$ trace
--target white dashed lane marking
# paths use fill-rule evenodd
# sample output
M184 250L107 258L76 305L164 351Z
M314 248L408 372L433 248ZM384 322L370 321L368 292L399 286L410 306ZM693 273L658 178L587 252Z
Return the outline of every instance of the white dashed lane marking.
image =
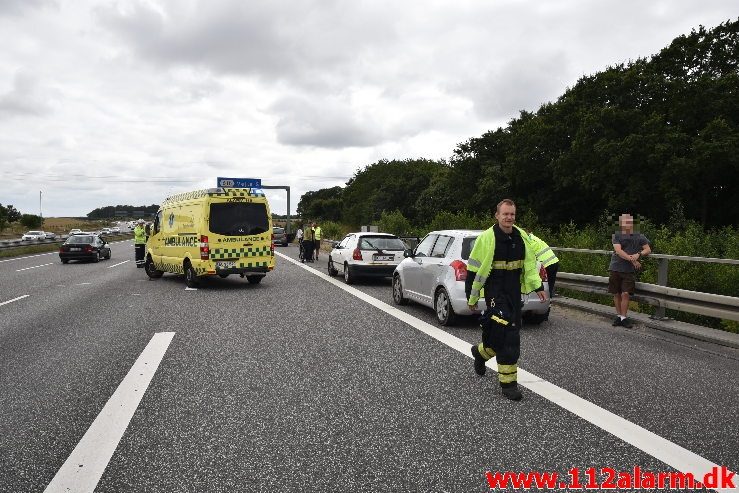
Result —
M42 267L50 266L51 265L55 265L52 263L47 263L49 264L44 264L36 266L29 267L21 269L17 269L16 272L19 272L28 270L35 269Z
M28 297L31 295L23 295L13 299L0 303L0 306L2 306Z
M70 492L93 492L131 420L174 336L175 332L162 332L155 334L80 441L45 490L45 493Z

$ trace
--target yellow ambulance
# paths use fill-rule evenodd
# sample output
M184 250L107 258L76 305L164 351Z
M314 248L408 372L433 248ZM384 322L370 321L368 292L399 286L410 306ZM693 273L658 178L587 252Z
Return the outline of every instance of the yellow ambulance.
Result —
M260 188L224 188L220 187L172 195L162 203L156 216L146 245L145 270L149 278L159 278L166 272L185 275L187 287L196 288L202 276L219 276L223 279L234 273L247 278L249 283L257 284L274 268L275 263L271 213L267 199Z

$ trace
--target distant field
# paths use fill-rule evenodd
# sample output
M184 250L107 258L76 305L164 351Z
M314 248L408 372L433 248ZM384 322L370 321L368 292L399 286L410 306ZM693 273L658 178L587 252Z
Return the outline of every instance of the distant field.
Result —
M52 232L59 234L67 233L72 229L93 230L112 225L112 221L107 220L87 220L79 218L69 217L57 217L55 218L45 218L41 230ZM0 239L13 239L18 238L29 229L18 223L13 223L0 233Z

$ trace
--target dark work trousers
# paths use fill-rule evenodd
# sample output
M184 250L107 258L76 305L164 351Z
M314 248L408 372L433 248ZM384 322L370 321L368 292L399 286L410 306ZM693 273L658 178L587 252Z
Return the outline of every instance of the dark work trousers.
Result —
M304 254L304 260L308 262L313 260L313 252L314 242L310 240L304 240L302 244L303 244Z
M322 240L314 240L314 248L316 260L318 258L320 249L321 241Z
M547 273L547 277L549 288L549 296L551 300L554 295L554 288L557 274L559 265L560 263L556 262L548 266L545 269Z
M135 244L135 262L137 268L143 268L144 264L145 244Z

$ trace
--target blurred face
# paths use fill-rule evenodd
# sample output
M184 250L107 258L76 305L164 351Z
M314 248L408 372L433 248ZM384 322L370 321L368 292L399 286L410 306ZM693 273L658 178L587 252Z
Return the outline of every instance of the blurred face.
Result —
M506 229L512 228L515 222L516 212L515 206L510 205L506 204L502 204L499 209L496 213L495 216L500 227Z
M619 223L621 230L626 231L633 231L633 217L629 214L622 214L619 218Z

